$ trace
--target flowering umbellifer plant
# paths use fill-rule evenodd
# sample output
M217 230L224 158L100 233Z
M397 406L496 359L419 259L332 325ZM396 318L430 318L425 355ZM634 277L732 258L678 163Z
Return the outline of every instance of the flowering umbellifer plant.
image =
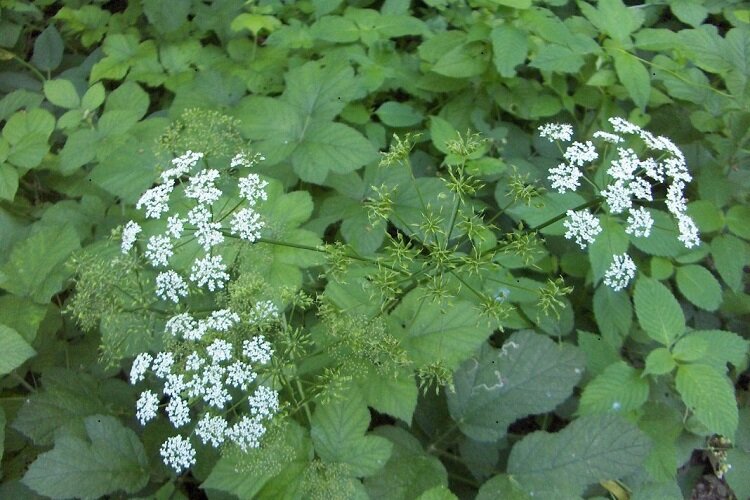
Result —
M700 244L697 226L687 212L687 201L684 195L687 184L692 180L683 153L672 141L663 136L656 136L638 126L618 117L608 119L615 133L598 131L593 134L594 141L572 142L563 152L565 162L550 170L548 178L553 189L562 194L579 191L582 178L606 208L607 213L620 216L625 226L625 233L638 238L649 238L655 220L645 204L656 204L655 191L663 188L666 199L666 207L677 223L679 234L678 238L688 250ZM583 249L593 243L602 230L599 218L586 209L575 211L569 209L564 225L566 229L565 238L572 239ZM616 291L625 289L635 276L636 265L627 253L612 255L612 262L604 277L604 283ZM557 144L571 142L574 132L570 125L551 123L539 127L540 135ZM606 168L596 168L594 162L601 159ZM600 155L597 145L603 150Z
M278 392L263 383L262 370L271 360L273 349L260 330L279 318L279 311L272 301L258 301L252 311L246 311L244 320L232 308L192 311L180 302L190 295L224 290L231 277L222 251L226 237L233 237L251 243L259 239L265 223L253 207L267 199L267 182L254 172L239 178L233 198L224 199L219 183L222 176L219 170L203 167L203 153L189 151L172 161L172 167L161 174L159 184L145 192L135 206L143 210L147 219L161 220L166 216L162 231L147 237L143 254L151 266L160 271L155 279L155 294L162 301L173 304L174 312L164 327L166 349L154 355L145 351L135 357L130 373L130 383L162 386L158 392L148 389L142 392L136 404L136 417L142 426L154 419L162 406L172 425L183 432L166 439L160 450L164 463L179 473L195 464L194 439L215 448L230 443L245 451L259 446L268 422L280 408ZM123 253L133 252L142 231L141 225L130 220L123 230L121 248ZM173 262L186 263L180 254L189 251L194 240L199 248L185 276L169 266ZM229 169L243 169L252 166L263 157L238 153L230 162ZM171 195L181 199L182 203L170 203Z

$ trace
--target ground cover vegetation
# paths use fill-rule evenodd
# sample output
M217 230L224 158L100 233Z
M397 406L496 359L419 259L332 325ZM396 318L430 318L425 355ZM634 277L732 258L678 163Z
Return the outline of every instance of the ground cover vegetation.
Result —
M750 148L750 8L735 1L507 0L103 1L1 0L0 5L0 371L0 449L3 498L305 498L450 499L609 498L613 500L750 497L750 433L747 265L750 261Z

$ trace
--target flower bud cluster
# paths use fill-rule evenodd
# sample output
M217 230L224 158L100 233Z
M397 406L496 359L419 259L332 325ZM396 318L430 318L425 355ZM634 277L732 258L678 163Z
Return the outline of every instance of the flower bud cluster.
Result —
M597 195L602 197L608 212L613 215L627 214L625 232L638 238L649 238L654 222L653 216L644 205L654 203L653 189L664 184L666 192L666 208L676 221L679 233L678 238L687 249L700 245L697 226L687 213L686 186L692 180L683 153L669 138L654 135L638 126L618 117L608 119L614 132L597 131L592 136L597 142L616 147L616 158L612 159L606 167L606 186L598 190ZM571 143L562 155L566 161L549 170L548 178L553 189L560 193L575 192L580 188L582 178L594 187L594 182L586 178L582 168L600 158L593 141ZM564 225L566 229L565 238L574 240L584 250L602 231L599 218L587 210L573 211L569 209ZM635 276L635 264L627 254L613 256L611 267L605 272L604 283L616 290L624 289ZM551 123L539 127L540 135L551 141L569 142L573 137L571 125ZM650 156L642 160L633 148L627 147L631 140L637 138L644 145L643 149L655 152L654 157Z

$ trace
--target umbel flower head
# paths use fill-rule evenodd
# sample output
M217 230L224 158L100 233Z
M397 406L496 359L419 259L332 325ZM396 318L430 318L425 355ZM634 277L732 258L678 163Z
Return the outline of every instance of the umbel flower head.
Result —
M621 215L626 233L638 238L650 238L654 220L649 208L655 208L654 190L662 188L666 194L665 206L676 222L679 239L688 250L700 244L697 226L687 213L686 186L692 179L682 152L669 138L655 135L619 117L608 119L614 132L598 131L593 134L594 141L574 142L563 151L564 162L549 170L548 178L552 188L561 194L578 191L581 187L581 179L587 179L587 185L595 186L595 194L603 199L603 206L610 215ZM584 250L602 231L598 217L587 210L569 211L563 225L566 229L565 238L574 240ZM613 256L612 265L605 275L604 283L616 290L624 289L635 276L635 264L627 254ZM605 168L605 175L595 177L604 180L605 184L597 186L593 179L588 179L582 169L601 158L596 149L597 144L607 148L615 148L616 155L598 168ZM539 127L540 135L552 142L571 142L573 135L572 126L565 124L550 123ZM642 159L636 150L647 152Z

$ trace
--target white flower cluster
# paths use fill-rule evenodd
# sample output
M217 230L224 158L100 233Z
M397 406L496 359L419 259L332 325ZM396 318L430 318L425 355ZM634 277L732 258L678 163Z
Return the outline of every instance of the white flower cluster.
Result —
M168 268L176 250L191 239L195 239L205 252L203 256L197 256L192 265L188 276L183 276L174 270L163 271L156 277L156 294L158 298L176 303L189 294L188 280L198 287L204 287L213 292L224 287L229 277L222 255L214 253L214 248L225 242L225 234L230 233L245 241L254 242L259 239L265 224L259 213L254 208L258 202L267 200L266 188L269 183L253 172L238 180L237 189L246 207L235 206L230 213L222 213L214 207L224 193L217 184L222 176L217 169L199 168L203 153L188 151L183 155L172 160L172 167L162 173L160 177L161 183L145 192L136 203L136 208L144 210L146 219L161 219L162 215L170 211L170 197L179 190L187 200L191 200L196 204L184 214L174 213L167 218L165 232L148 237L144 255L152 266L158 268ZM130 252L135 245L142 228L136 221L129 221L123 229L121 249L124 254ZM253 166L265 158L258 154L251 157L241 152L230 161L230 168Z
M234 443L243 450L257 447L266 430L265 423L279 411L278 392L258 383L251 392L250 385L257 380L256 367L268 364L273 356L272 345L261 335L257 335L236 345L216 335L229 331L240 321L239 315L227 309L213 311L208 317L196 319L187 313L177 314L167 321L164 331L180 340L192 343L193 350L188 355L162 351L155 356L143 352L134 359L130 374L130 382L135 384L144 380L149 372L164 385L160 395L150 390L144 390L136 403L136 417L142 426L157 416L162 399L168 398L164 410L169 420L175 428L182 428L191 422L191 406L202 405L204 413L193 430L202 443L217 447L226 442ZM161 451L164 462L178 473L194 464L195 451L189 439L179 435L169 438L163 445ZM232 424L218 412L227 408L234 400L247 398L246 413Z
M653 189L660 184L666 184L666 208L676 220L679 232L678 238L688 250L700 244L698 229L691 217L687 215L687 201L684 195L686 186L692 179L687 167L684 155L676 145L666 137L654 135L638 126L618 117L608 119L615 133L598 131L593 134L594 139L616 146L617 155L609 164L606 171L608 183L599 193L604 199L609 213L614 215L627 213L625 232L636 237L648 238L655 220L644 204L654 202ZM548 177L554 190L560 193L578 190L585 175L580 168L588 163L596 161L599 157L593 142L588 141L584 143L574 142L568 146L563 155L566 161L550 169ZM564 225L566 229L565 237L574 240L582 249L594 242L596 237L602 230L598 218L587 210L577 211L568 211ZM625 288L635 275L635 264L627 254L615 256L611 266L605 275L604 283L616 290ZM569 142L572 138L572 126L565 124L552 123L539 127L540 135L550 140ZM634 136L641 140L646 150L655 151L657 158L650 157L641 160L636 152L624 144Z

